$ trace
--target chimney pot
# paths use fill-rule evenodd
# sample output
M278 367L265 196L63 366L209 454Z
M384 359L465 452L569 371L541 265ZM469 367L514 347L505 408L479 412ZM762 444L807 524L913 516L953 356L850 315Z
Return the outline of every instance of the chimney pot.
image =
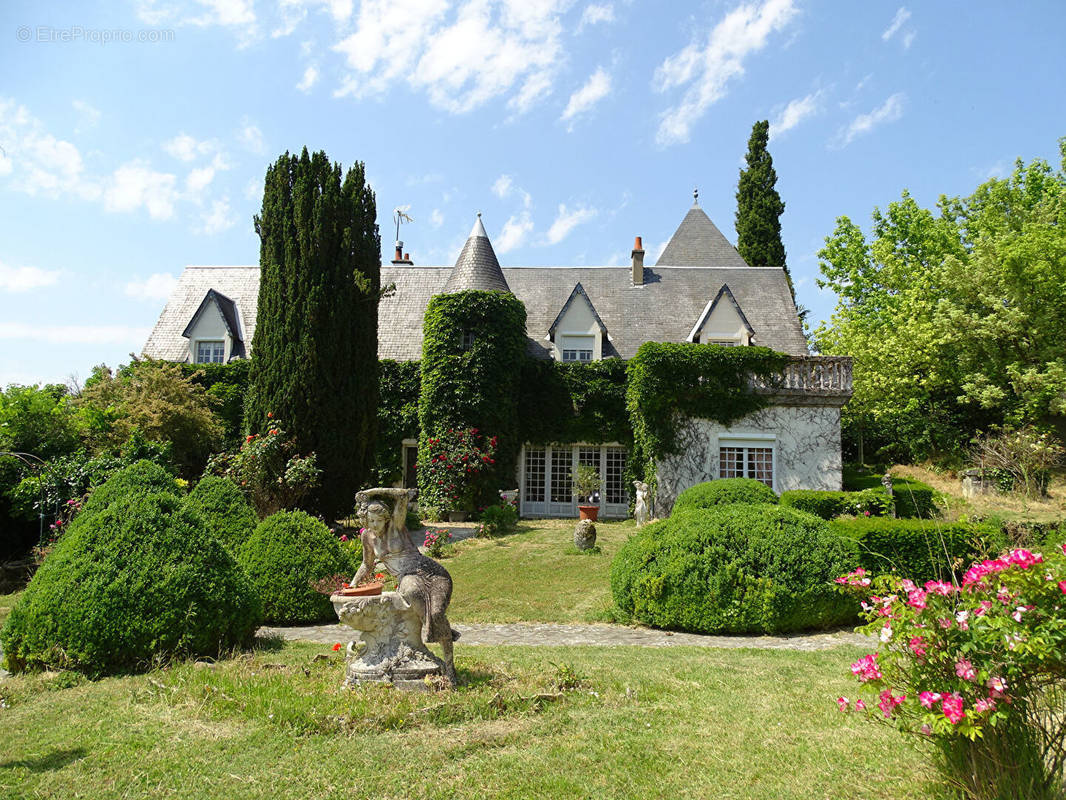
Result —
M410 258L409 253L404 253L403 260L409 262L410 260Z
M636 236L635 239L634 250L643 250L642 241L642 236Z

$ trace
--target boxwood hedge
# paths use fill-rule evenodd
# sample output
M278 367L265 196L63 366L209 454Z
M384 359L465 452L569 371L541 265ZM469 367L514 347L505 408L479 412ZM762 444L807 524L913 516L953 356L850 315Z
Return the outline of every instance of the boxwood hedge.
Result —
M673 511L698 508L711 508L715 506L732 503L769 504L778 504L778 498L773 490L760 481L749 478L727 478L700 483L686 489L679 494L673 506Z
M799 509L827 520L847 514L862 516L884 516L890 507L888 497L885 491L871 488L857 492L802 490L784 491L780 498L780 505Z
M201 515L209 530L235 557L239 552L241 547L258 524L258 517L246 500L243 494L233 481L219 476L208 475L203 477L185 500L186 507Z
M831 580L856 566L855 544L831 532L826 521L802 512L770 505L730 504L708 509L677 510L670 518L646 526L623 546L611 565L611 589L618 608L644 622L657 627L707 633L772 633L829 627L854 620L857 610L855 603L835 590Z
M265 621L282 624L295 624L337 620L328 596L315 591L311 584L324 578L339 574L348 575L351 565L338 540L322 522L301 511L282 511L260 522L241 548L238 560L256 586L263 600Z
M134 493L77 516L16 603L0 635L7 664L11 669L36 668L76 669L94 676L146 669L162 656L214 655L250 641L260 621L261 607L253 586L232 557L207 529L200 516L182 507L181 501L174 493Z

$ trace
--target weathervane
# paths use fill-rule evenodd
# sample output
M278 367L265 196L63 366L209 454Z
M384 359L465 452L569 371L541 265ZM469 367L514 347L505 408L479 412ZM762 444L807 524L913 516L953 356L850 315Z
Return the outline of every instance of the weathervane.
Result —
M694 205L698 205L698 188L694 188L693 194L694 198Z

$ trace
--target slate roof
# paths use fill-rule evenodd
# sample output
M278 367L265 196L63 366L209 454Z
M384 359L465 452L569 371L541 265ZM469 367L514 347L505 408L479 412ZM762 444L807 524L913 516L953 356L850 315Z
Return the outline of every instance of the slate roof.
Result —
M249 350L255 327L259 280L259 266L188 266L181 275L143 350L144 356L181 362L189 359L189 344L183 334L206 300L210 289L230 301L230 314L235 306L239 322L227 318L226 323L237 329L245 344L245 351Z
M481 221L480 212L473 228L450 274L442 293L452 293L465 290L500 291L510 291L493 248Z
M655 266L704 267L744 267L749 266L700 207L694 203L673 235L657 261Z

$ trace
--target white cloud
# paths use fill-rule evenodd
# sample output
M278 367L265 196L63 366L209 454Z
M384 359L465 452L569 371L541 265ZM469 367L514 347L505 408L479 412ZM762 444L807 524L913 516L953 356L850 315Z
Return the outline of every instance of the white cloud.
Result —
M142 300L155 302L167 300L177 283L177 277L167 273L155 273L142 280L135 280L127 283L124 290L127 296Z
M579 31L587 26L596 24L613 22L615 18L613 5L609 3L605 4L598 4L592 3L585 7L580 21L578 27Z
M74 132L78 132L95 127L98 123L102 115L100 111L84 100L74 100L71 105L79 115L79 122Z
M176 178L173 174L158 172L152 169L148 163L138 158L117 168L108 180L104 193L105 208L109 211L129 212L144 207L153 219L170 219L174 213L174 204L178 197L178 193L175 187Z
M880 125L898 120L902 115L906 97L904 93L896 93L889 97L883 104L867 114L860 115L853 120L841 136L842 141L841 146L848 146L856 137L870 132Z
M911 16L911 12L905 7L900 7L896 13L888 28L882 34L882 39L886 41L890 40L900 29L907 21Z
M902 41L904 49L909 49L917 35L916 31L911 30L905 33Z
M796 98L790 101L771 124L769 134L772 139L795 127L806 118L818 113L821 109L821 99L822 91L818 91L801 98Z
M242 118L241 127L237 135L239 142L248 150L254 154L261 155L265 153L267 149L265 140L262 132L259 127L252 122L247 116Z
M438 209L433 209L430 216L430 224L434 229L438 229L443 225L445 218L442 212Z
M13 322L0 322L0 339L27 339L57 344L117 344L141 346L147 338L151 328L114 325L44 325Z
M396 82L424 91L433 105L453 113L465 113L501 95L512 94L508 105L521 113L550 92L552 81L563 58L561 14L569 4L569 0L463 0L453 5L445 0L363 0L356 15L353 32L332 47L343 56L350 71L335 95L360 97L386 93Z
M687 85L681 102L662 113L656 139L661 146L687 142L691 135L691 127L711 106L725 95L728 81L744 73L744 59L764 48L771 33L782 30L797 13L792 0L766 0L762 3L741 5L725 16L710 33L704 46L693 43L666 59L655 72L654 85L659 93Z
M500 233L494 240L494 248L498 253L503 254L515 249L523 244L534 227L529 211L524 211L520 214L512 216L508 219Z
M572 94L560 120L571 120L576 116L587 111L599 101L609 94L611 87L611 78L603 68L598 68L583 86ZM572 130L572 123L568 128Z
M213 235L227 230L237 223L230 207L228 197L224 197L212 203L211 210L203 215L201 219L202 225L198 228L198 232L208 235Z
M570 210L563 204L559 204L557 216L547 233L547 241L551 244L556 244L561 241L576 227L594 218L597 214L596 209L583 206Z
M156 0L138 0L137 5L137 15L144 22L151 25L171 24L180 26L189 25L200 27L215 25L239 29L244 36L249 36L255 32L256 17L252 0L197 0L193 8L177 6L173 4L165 5Z
M243 193L246 199L256 203L261 203L264 192L264 179L260 178L251 178L245 186Z
M53 136L25 107L8 98L0 98L0 141L4 149L0 156L0 176L11 176L8 185L13 189L32 195L41 195L54 198L62 196L94 199L100 197L100 183L87 175L81 153L73 143Z
M176 159L185 162L191 162L202 156L218 152L220 148L218 142L214 140L198 140L183 132L162 144L163 150Z
M309 65L305 70L302 78L296 87L299 91L307 93L315 84L319 77L319 71L317 67L313 65Z
M0 262L0 291L15 292L23 292L56 284L60 276L60 271L44 270L36 267L26 266L16 267Z
M509 175L503 173L492 186L492 192L498 197L502 199L508 197L513 185L513 178Z

